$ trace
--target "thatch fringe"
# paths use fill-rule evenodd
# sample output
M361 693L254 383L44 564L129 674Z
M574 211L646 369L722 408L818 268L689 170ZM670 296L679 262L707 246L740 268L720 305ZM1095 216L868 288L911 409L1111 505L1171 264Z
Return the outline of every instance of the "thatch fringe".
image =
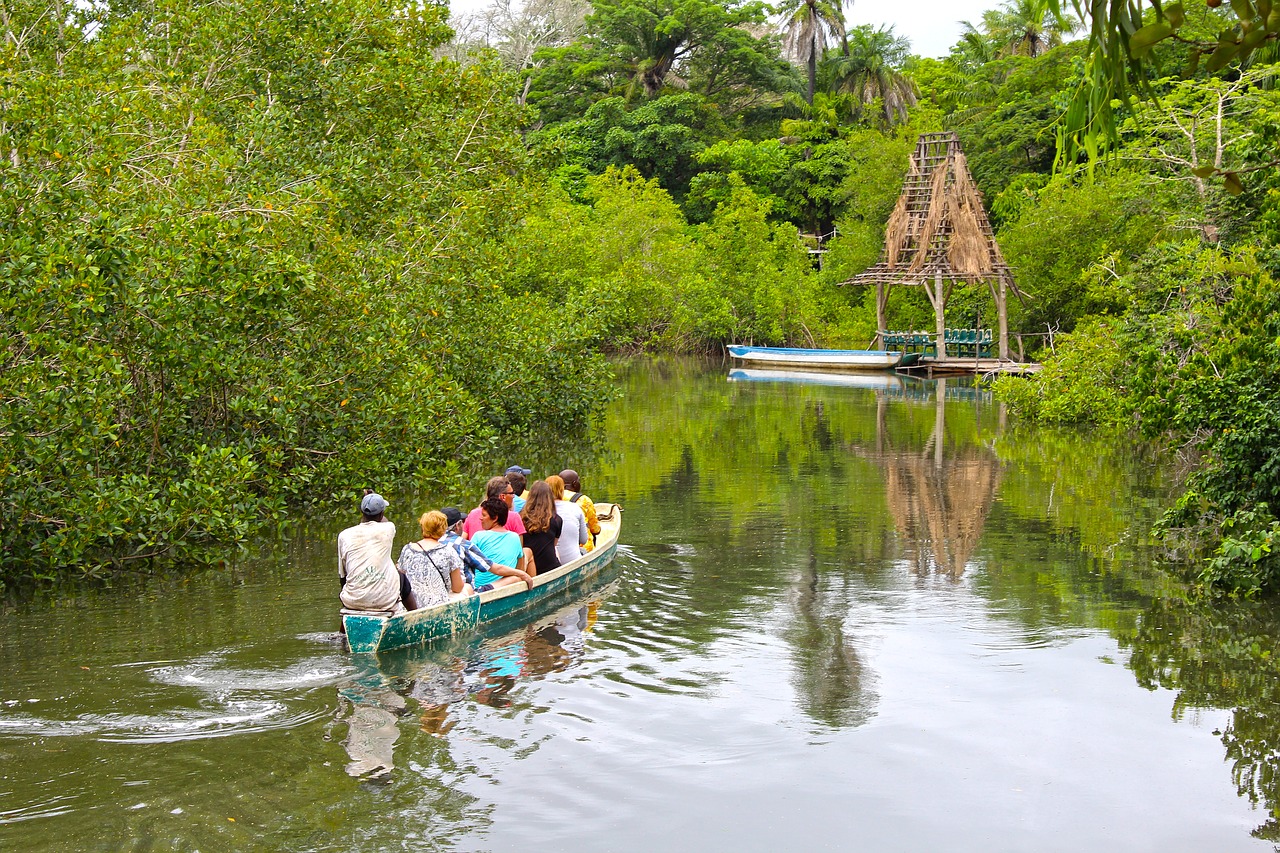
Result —
M989 276L993 271L988 241L980 223L979 213L982 209L981 196L971 179L964 154L958 151L955 156L955 180L949 191L949 204L952 230L947 255L952 268L963 275L975 277Z
M1025 302L997 245L981 199L955 132L921 134L909 164L909 171L885 229L884 251L878 263L842 283L847 284L917 284L940 277L952 283L996 280L1004 284ZM999 303L1001 293L993 289L993 294Z
M924 268L931 250L933 240L946 215L947 201L945 190L948 173L951 169L952 157L934 167L935 168L931 181L928 211L921 227L915 256L910 267L910 272L918 272Z
M885 262L889 270L893 270L897 265L899 256L910 235L909 234L911 222L907 207L907 198L906 193L900 194L886 226L885 239Z

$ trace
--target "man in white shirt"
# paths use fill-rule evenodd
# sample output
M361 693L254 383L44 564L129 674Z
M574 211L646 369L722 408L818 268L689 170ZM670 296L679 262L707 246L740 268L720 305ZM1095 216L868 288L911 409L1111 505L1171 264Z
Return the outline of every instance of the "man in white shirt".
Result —
M390 505L380 494L369 492L363 496L361 503L362 522L341 532L338 538L338 571L341 587L340 598L344 607L354 610L394 612L401 609L402 591L402 579L391 556L396 529L394 524L385 519L385 509Z

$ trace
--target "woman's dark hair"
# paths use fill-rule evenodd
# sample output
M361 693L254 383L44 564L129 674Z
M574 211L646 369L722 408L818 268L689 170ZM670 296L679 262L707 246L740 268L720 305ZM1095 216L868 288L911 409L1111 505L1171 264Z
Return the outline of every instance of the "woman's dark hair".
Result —
M514 493L518 495L526 490L527 484L527 480L524 474L517 472L510 472L505 475L505 478L512 488Z
M551 520L556 516L555 505L550 486L544 481L540 480L533 483L529 489L529 497L521 513L527 532L535 533L550 530Z
M505 526L509 510L505 502L500 498L488 498L480 504L481 509L485 511L499 526Z

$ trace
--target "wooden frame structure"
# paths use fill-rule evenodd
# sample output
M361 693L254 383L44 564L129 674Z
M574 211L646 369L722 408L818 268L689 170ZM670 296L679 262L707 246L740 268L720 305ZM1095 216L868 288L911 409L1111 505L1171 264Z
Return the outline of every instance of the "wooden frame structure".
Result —
M936 314L936 357L945 358L945 305L956 282L988 283L997 309L1000 359L1009 359L1007 295L1010 290L1023 299L999 250L979 192L973 182L955 131L920 134L901 194L886 227L884 248L879 263L840 284L875 285L877 289L877 348L883 348L882 334L886 327L886 303L893 284L923 285Z

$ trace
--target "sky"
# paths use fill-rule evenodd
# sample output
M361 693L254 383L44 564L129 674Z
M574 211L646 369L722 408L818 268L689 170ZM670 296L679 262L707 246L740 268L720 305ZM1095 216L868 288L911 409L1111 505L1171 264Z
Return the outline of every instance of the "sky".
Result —
M967 20L977 25L984 11L1001 6L1000 0L892 0L886 3L856 2L845 7L846 23L850 27L866 24L878 26L891 24L898 35L906 36L911 42L912 52L920 56L941 58L947 56L951 47L960 39L961 21Z
M864 0L857 0L844 6L848 26L871 24L877 26L892 24L897 34L905 36L910 40L913 53L927 57L944 57L959 38L961 20L969 20L977 25L984 10L1001 6L1001 0L893 0L875 3ZM490 5L491 0L450 0L451 11L455 14L468 14Z

